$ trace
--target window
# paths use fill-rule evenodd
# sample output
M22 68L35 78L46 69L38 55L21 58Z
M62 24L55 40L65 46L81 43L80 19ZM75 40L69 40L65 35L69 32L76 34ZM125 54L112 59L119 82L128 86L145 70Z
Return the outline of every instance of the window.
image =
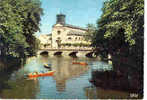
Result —
M57 31L57 34L60 35L61 31Z
M69 37L68 36L68 40L71 40L73 38Z
M57 40L60 40L60 37L58 37Z
M74 39L77 40L77 37Z

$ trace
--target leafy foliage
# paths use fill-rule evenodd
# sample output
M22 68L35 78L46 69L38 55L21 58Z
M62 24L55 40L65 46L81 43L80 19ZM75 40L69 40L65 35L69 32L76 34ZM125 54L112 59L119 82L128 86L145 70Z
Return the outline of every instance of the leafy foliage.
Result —
M96 29L95 25L93 24L87 24L87 29L88 29L85 34L87 34L85 36L85 40L88 41L92 41L92 37L94 36Z
M23 57L27 55L30 55L35 53L35 44L37 40L36 39L34 35L39 29L40 16L42 15L42 9L40 8L40 4L39 0L0 0L0 42L0 49L2 53L2 55L11 55L17 57Z
M98 23L98 27L104 34L104 38L108 38L111 39L117 35L118 34L120 34L120 30L123 31L124 36L125 38L125 42L129 44L130 46L135 45L136 41L137 38L142 36L143 31L143 27L144 11L144 0L125 0L107 0L104 4L103 11L103 15L102 13L101 19L99 19ZM138 34L139 32L141 34ZM137 33L138 35L136 36Z
M101 17L98 21L98 31L97 31L95 36L94 37L93 45L95 46L102 46L102 48L105 44L106 45L105 47L110 46L114 48L115 49L119 49L123 45L132 47L136 45L138 40L138 39L142 39L143 35L144 25L144 0L123 0L108 0L104 2L104 5L102 9L103 13ZM103 45L103 46L102 45L102 41L104 43ZM112 45L114 46L111 46ZM116 45L118 46L115 46Z

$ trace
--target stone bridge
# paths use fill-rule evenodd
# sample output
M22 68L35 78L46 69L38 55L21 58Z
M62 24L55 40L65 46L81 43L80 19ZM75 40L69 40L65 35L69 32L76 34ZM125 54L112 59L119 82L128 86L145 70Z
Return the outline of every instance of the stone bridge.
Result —
M78 49L73 49L67 48L69 49L42 49L38 50L37 54L39 55L43 53L48 53L48 55L53 56L57 55L68 56L72 56L83 57L87 56L85 57L96 57L96 56L92 48L91 49L87 48L89 49L84 48Z

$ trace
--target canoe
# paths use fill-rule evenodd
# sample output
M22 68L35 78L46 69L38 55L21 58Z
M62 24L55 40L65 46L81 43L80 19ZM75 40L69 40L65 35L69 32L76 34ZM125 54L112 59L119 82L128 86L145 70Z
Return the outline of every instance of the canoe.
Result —
M88 64L84 62L80 62L80 65L88 65Z
M72 64L79 64L84 66L89 65L85 62L72 62Z
M46 73L34 74L36 75L30 74L28 74L28 77L31 78L39 77L48 76L52 76L53 75L55 71L50 71Z
M78 62L72 62L72 64L81 64Z

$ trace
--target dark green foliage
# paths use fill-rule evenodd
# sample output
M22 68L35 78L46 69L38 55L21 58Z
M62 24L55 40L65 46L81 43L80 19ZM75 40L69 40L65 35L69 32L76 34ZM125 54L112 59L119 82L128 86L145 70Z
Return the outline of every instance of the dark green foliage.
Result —
M42 9L40 8L40 4L39 0L0 0L0 45L1 55L11 55L15 57L23 57L27 55L31 55L35 54L36 45L35 45L37 40L36 39L35 35L34 37L35 32L39 31L39 27L40 17L42 14Z
M143 58L144 52L143 54L144 46L144 0L106 0L103 5L101 18L98 20L97 25L97 29L96 33L93 37L92 45L97 49L95 50L100 51L100 52L102 56L107 57L109 53L110 55L111 53L113 66L114 71L122 71L123 74L131 77L130 86L133 90L137 89L138 94L142 95L143 85ZM133 83L139 83L137 84L133 85L135 84ZM122 85L119 87L123 87ZM119 81L117 80L118 81L113 81L115 82ZM122 81L123 82L124 78ZM103 82L106 83L108 82ZM112 83L115 84L117 83Z
M114 52L124 47L127 49L130 49L132 53L133 52L135 53L136 51L132 51L134 49L142 46L143 47L143 42L144 24L144 0L122 0L108 0L104 2L104 5L102 9L103 13L101 17L98 21L98 30L93 38L93 46L97 47L108 48L110 52L110 50L114 51ZM143 49L142 49L139 51L143 51ZM141 46L139 46L140 44Z
M90 41L92 41L92 38L95 34L96 29L97 29L94 24L87 24L87 29L89 30L86 31L85 40L89 42Z

